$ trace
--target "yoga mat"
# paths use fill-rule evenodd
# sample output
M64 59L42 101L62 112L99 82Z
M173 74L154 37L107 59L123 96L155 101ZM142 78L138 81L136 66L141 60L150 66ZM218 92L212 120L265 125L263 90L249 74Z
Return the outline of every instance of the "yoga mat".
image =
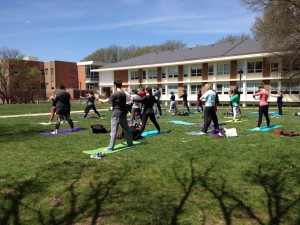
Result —
M184 133L190 135L195 136L204 135L206 134L201 134L200 135L201 131L193 131L189 132L186 132ZM208 130L207 133L213 133L214 130Z
M220 126L226 125L226 122L221 122L217 124ZM203 122L201 125L200 123L200 128L203 128L204 126ZM214 127L214 124L212 123L211 122L210 127Z
M239 120L235 121L231 120L225 121L227 123L237 123L246 121L248 120Z
M274 125L272 125L268 127L266 126L260 127L260 130L254 130L257 128L253 128L247 130L253 132L253 131L264 132L269 131L275 129L282 128L282 126Z
M163 134L170 133L170 131L160 131L160 132L159 134L157 130L153 130L151 131L147 131L142 133L141 136L143 137L147 137Z
M90 155L93 154L99 153L101 152L105 154L110 154L125 150L133 147L139 145L145 144L148 142L142 141L144 142L133 141L133 146L127 146L127 142L123 142L119 144L117 144L114 146L114 150L108 151L103 151L108 147L102 147L97 149L91 150L87 150L83 151L83 153L90 154Z
M89 114L86 118L100 119L105 119L104 116L99 117L97 116L89 116ZM76 118L81 119L85 119L84 116L76 116Z
M218 133L211 132L210 134L212 138L213 137L220 138L224 138L226 136L219 136Z
M57 122L48 123L50 122L43 122L38 124L42 125L46 125L44 126L48 125L52 125L56 123ZM65 123L60 123L63 124L68 124L68 122L63 122ZM73 121L73 123L79 122L77 121Z
M170 121L167 121L175 124L186 125L195 125L196 123L187 122L179 120L174 120Z
M86 130L86 128L76 127L74 127L72 132L71 129L71 128L63 130L58 130L58 133L56 134L51 134L52 131L48 132L43 132L39 134L46 136L53 135L57 135L69 133L74 132L78 132L82 130Z

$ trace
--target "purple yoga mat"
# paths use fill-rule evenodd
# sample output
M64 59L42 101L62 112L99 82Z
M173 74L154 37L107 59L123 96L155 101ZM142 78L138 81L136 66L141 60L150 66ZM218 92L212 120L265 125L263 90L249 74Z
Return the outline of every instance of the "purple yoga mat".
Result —
M219 125L220 126L226 125L226 122L220 122ZM200 128L203 128L204 124L202 124L204 123L200 124ZM212 123L211 122L210 127L214 127L214 124Z
M219 137L218 132L212 132L209 134L213 137L219 138L223 138L226 136L220 136Z
M69 133L73 132L77 132L82 130L86 130L86 128L76 127L72 129L74 130L72 132L71 128L63 130L58 130L58 133L56 134L51 134L52 131L48 132L43 132L39 134L47 136L52 135L57 135Z

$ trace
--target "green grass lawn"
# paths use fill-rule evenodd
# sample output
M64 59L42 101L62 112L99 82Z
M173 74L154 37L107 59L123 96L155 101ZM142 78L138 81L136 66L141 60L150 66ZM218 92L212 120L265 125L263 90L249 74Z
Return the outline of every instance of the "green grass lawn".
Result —
M188 117L172 116L167 111L158 120L162 130L170 130L171 133L144 138L147 143L117 153L111 154L100 160L92 159L81 151L108 146L109 134L92 134L91 124L103 124L109 131L110 127L110 111L100 112L104 117L100 119L87 118L80 120L74 112L72 116L76 127L81 126L87 130L61 135L43 136L38 133L53 130L54 125L44 126L38 123L49 121L49 115L43 116L8 118L0 118L0 224L28 225L69 224L83 225L106 224L196 224L208 225L223 224L300 224L300 136L294 137L275 135L273 131L265 132L250 132L246 129L256 127L256 119L253 114L258 108L242 108L244 121L240 123L227 123L226 128L236 127L239 136L232 138L214 138L210 136L191 136L184 133L191 131L200 131L199 124L203 122L202 114L192 114ZM0 105L0 116L14 114L50 112L50 103L32 105ZM300 132L300 117L292 116L300 108L284 108L285 117L271 117L271 124L283 126L282 130ZM224 114L229 108L220 108L218 112L219 122L229 120ZM197 125L178 125L168 122L170 120L183 120ZM72 110L84 110L85 104L73 103ZM106 109L111 105L99 104L97 108ZM155 130L154 125L147 125L145 130ZM62 124L60 130L69 128L68 124ZM125 141L117 139L117 143ZM269 110L276 111L276 107Z

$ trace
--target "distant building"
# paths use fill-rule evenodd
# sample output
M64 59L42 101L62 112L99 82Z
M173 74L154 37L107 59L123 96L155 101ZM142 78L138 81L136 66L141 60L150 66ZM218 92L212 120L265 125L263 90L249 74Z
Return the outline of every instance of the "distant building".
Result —
M267 90L275 94L278 88L284 91L284 101L299 104L300 81L296 80L291 83L289 80L284 80L281 76L281 62L277 60L271 60L270 55L262 50L260 41L254 40L245 40L226 43L167 51L153 53L147 54L127 60L112 64L107 65L91 71L100 73L100 79L99 86L101 91L109 89L112 91L113 83L114 79L121 79L124 85L130 90L148 86L159 86L162 91L162 100L168 101L170 97L170 92L174 92L177 97L181 95L186 88L190 102L195 102L198 90L202 90L203 86L207 83L212 83L214 88L219 94L220 100L224 105L229 103L228 91L238 86L241 93L241 102L245 105L258 104L252 97L253 92L258 90L258 86L263 82ZM271 97L269 101L275 103L276 98Z

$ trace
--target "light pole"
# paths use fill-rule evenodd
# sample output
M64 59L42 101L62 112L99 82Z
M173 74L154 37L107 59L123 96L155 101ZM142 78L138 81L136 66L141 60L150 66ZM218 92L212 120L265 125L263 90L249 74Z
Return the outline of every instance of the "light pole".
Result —
M81 102L81 82L79 82L79 86L80 96L80 104Z
M241 79L243 72L243 70L239 69L238 72L240 76L239 79L240 77L239 88L241 88Z

